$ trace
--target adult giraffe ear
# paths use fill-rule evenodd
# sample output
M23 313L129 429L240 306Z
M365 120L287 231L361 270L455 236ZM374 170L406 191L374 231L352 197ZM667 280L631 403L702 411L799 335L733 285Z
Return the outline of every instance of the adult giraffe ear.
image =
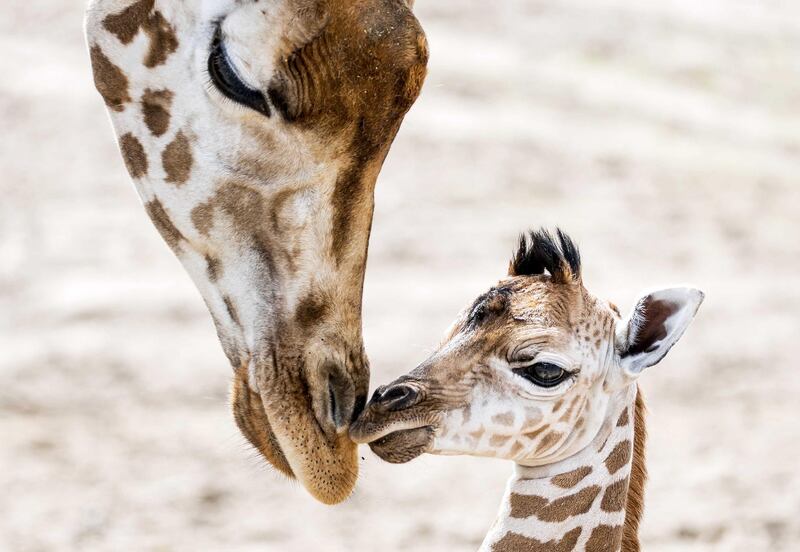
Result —
M704 292L693 288L672 288L652 292L642 297L628 317L618 325L616 333L616 350L621 366L626 374L634 377L639 375L643 370L660 362L672 347L681 337L695 316L704 298Z

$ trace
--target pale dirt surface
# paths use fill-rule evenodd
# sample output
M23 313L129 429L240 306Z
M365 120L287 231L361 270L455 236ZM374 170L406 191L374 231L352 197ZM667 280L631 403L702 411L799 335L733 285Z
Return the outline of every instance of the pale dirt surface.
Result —
M373 386L396 377L423 359L460 307L502 274L512 240L524 226L559 223L581 243L588 287L627 308L642 288L691 281L709 294L695 325L666 361L642 380L650 407L650 481L643 535L646 552L797 550L800 533L799 435L800 373L795 361L800 321L800 4L791 1L683 0L650 3L621 0L418 0L418 13L429 36L432 54L429 81L394 145L379 185L365 296L365 336L373 367ZM200 297L147 220L120 162L101 101L93 90L80 30L83 0L12 0L0 10L0 483L0 551L181 551L185 550L278 551L475 551L493 517L511 466L500 461L426 457L400 467L384 465L365 449L361 481L351 501L333 509L316 504L299 488L262 467L237 433L225 401L229 371Z

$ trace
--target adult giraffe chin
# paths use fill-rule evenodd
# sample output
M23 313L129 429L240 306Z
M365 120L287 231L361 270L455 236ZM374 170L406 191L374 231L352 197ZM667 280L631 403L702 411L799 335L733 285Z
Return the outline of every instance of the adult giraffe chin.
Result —
M348 438L348 426L364 406L370 373L363 347L361 321L362 288L373 209L375 180L403 117L418 95L426 73L427 47L423 32L411 9L412 0L92 0L87 11L86 31L96 86L108 107L124 160L153 223L195 281L211 313L224 350L234 369L232 400L235 419L244 436L281 472L297 478L314 497L327 504L345 500L354 486L358 470L356 445Z

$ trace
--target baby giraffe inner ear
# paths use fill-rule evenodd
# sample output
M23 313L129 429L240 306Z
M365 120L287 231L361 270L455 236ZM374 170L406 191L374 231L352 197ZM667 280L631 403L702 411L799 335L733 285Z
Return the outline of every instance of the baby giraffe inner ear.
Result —
M672 347L681 337L695 316L704 298L704 293L699 290L691 288L672 288L653 292L642 297L626 320L619 324L616 334L616 350L624 371L630 375L638 375L645 369L660 362Z

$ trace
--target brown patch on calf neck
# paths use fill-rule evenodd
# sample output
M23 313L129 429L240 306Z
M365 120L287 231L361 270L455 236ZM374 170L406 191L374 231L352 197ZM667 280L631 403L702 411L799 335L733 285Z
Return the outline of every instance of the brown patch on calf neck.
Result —
M551 502L541 497L535 496L519 495L515 493L511 495L512 517L528 517L534 514L540 521L551 522L562 522L571 517L587 513L601 490L601 486L593 485L572 494L556 499Z
M606 488L601 504L601 510L608 512L617 512L623 510L625 506L628 488L628 479L626 478L615 483Z
M142 145L137 138L130 133L126 133L120 137L119 145L124 162L129 173L132 178L140 178L147 174L148 168L148 162L146 154Z
M191 146L188 139L182 131L179 131L171 143L167 145L162 154L162 162L164 170L166 174L166 182L172 183L179 186L185 183L189 179L193 162L193 157L191 151Z
M121 69L112 63L105 55L100 47L96 45L90 49L90 56L93 72L95 86L108 108L114 111L120 112L125 109L125 104L131 101L128 89L129 84L126 76Z
M525 495L513 493L510 498L510 505L511 509L510 516L519 519L524 519L534 515L549 504L549 499L535 495Z
M152 90L148 88L144 93L141 102L144 119L146 125L153 135L159 137L166 133L169 128L171 103L174 95L170 90Z
M628 425L629 421L629 417L628 408L625 408L621 414L620 415L617 422L617 427L623 427Z
M592 472L592 468L588 466L585 466L566 473L555 476L551 479L551 483L556 486L567 489L575 486Z
M631 458L631 442L628 440L618 443L606 459L605 462L607 468L610 474L613 474L626 465Z
M567 532L562 539L558 541L554 540L543 542L512 532L508 533L492 546L492 552L571 552L574 548L583 530L579 527Z
M622 526L598 525L592 532L590 537L585 546L585 552L617 552L620 548L622 533Z

